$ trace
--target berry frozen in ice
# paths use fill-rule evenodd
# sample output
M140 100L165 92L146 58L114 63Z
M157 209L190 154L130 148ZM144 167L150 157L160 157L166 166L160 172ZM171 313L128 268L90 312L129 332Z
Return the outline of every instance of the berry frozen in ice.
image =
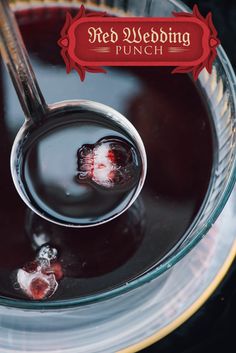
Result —
M47 244L40 248L37 255L35 260L25 264L22 268L18 269L17 274L17 282L21 290L30 298L34 300L41 300L50 298L54 294L58 287L58 281L62 279L63 275L63 270L61 264L57 260L57 249L54 248Z
M36 300L41 300L46 299L50 297L54 294L57 289L58 285L55 275L53 271L50 267L50 262L45 259L38 259L26 265L22 268L17 271L17 281L22 291L30 298Z
M122 188L130 188L138 180L140 168L139 163L139 159L133 146L123 139L115 137L109 137L99 140L95 145L85 144L78 150L78 172L77 179L78 181L91 182L108 189L113 189L117 187Z

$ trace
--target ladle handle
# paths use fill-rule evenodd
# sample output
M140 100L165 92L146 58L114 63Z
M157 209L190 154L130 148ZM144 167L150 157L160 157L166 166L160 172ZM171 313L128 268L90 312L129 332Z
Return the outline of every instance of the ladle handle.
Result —
M23 110L26 117L26 119L33 119L35 123L42 118L46 113L47 109L47 105L41 92L31 65L29 59L25 46L14 15L10 8L9 4L7 0L0 0L0 47L3 58L7 66L14 85Z

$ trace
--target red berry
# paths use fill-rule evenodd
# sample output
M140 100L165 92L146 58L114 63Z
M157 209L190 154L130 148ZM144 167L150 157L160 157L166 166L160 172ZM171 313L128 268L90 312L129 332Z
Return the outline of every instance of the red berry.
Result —
M58 281L62 279L64 275L61 264L58 262L51 264L51 267L50 267L55 276L56 280L58 280Z
M37 261L32 261L28 263L23 266L23 270L29 273L33 273L37 272L38 267L39 265Z
M31 293L33 299L36 300L41 300L45 298L50 288L48 287L50 286L49 283L42 278L38 277L40 278L36 278L31 281L29 290Z

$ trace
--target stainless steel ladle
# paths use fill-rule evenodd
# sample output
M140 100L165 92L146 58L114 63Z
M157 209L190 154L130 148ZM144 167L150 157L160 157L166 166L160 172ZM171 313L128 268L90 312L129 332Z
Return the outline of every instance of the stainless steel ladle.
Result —
M14 15L10 8L8 1L4 0L0 2L0 46L2 55L7 67L14 85L25 116L25 122L16 137L12 148L11 157L11 171L14 184L19 194L28 207L40 216L54 223L67 226L78 227L86 227L104 223L118 216L130 207L138 196L143 186L146 174L147 165L145 149L142 141L138 133L132 124L121 114L108 106L95 102L84 100L65 101L47 105L38 84L32 68ZM37 136L39 131L45 124L45 130L49 125L51 130L57 124L57 120L63 118L63 116L73 114L76 119L80 119L81 112L94 112L100 115L103 119L111 122L124 131L134 141L141 160L141 172L135 191L129 200L127 200L118 213L112 214L101 222L94 221L85 223L81 221L79 217L75 222L68 222L57 217L51 215L40 207L36 199L32 201L32 197L29 197L22 175L22 163L27 143L32 135Z

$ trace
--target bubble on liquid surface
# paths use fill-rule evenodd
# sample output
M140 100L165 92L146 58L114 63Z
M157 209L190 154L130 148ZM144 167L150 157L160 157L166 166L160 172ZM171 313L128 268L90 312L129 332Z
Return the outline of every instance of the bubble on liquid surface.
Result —
M63 273L61 265L59 262L56 262L57 256L57 250L53 248L48 245L44 245L39 251L35 260L25 264L22 268L17 270L17 283L22 291L31 299L36 300L41 300L50 298L56 291L58 287L58 281L63 277Z
M77 180L80 182L91 182L108 189L122 188L127 189L132 186L136 182L138 182L140 168L139 161L135 149L127 142L123 139L110 137L99 140L95 145L87 144L83 145L78 151L78 171Z

